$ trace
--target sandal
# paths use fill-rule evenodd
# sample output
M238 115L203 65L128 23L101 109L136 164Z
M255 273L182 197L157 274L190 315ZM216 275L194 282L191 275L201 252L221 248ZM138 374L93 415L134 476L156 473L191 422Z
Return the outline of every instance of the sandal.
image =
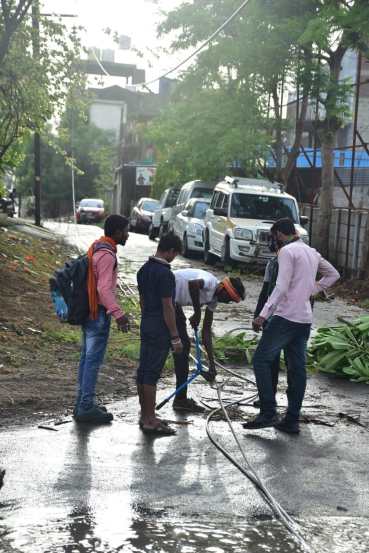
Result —
M168 420L167 422L165 419L158 419L160 420L160 424L165 426L169 426ZM142 419L139 419L138 424L139 424L139 428L142 429L144 425Z
M176 434L176 430L172 428L166 424L160 424L154 427L146 427L142 425L140 427L143 433L148 435L157 436L171 436Z

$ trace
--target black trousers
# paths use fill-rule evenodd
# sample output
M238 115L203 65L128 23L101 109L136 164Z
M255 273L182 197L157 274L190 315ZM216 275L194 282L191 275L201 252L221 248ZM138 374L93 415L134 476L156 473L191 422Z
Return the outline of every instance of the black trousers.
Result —
M181 306L176 304L175 312L176 316L176 322L178 333L183 345L183 350L181 354L173 354L176 379L176 389L188 379L189 369L189 355L191 347L191 341L187 332L186 321L186 317ZM187 387L178 393L176 397L181 398L187 398Z

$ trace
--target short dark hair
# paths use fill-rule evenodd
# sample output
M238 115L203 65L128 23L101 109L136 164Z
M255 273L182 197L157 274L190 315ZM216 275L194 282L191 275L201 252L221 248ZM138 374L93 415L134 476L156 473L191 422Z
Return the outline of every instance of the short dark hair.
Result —
M271 234L276 234L278 231L281 232L287 236L292 235L297 233L293 221L289 218L281 218L274 223L270 230Z
M235 289L243 301L245 298L245 289L241 280L239 277L230 277L229 279L232 285Z
M173 232L171 231L161 236L158 246L158 250L163 251L161 252L166 252L172 249L177 253L181 253L182 251L182 243L181 239Z
M124 230L128 227L129 223L128 218L120 215L115 214L107 217L104 224L104 232L105 236L110 237L114 235L116 231Z

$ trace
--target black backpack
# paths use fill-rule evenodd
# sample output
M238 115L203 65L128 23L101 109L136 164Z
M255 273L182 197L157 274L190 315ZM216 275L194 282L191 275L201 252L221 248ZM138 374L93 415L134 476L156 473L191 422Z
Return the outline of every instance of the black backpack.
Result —
M87 254L65 263L64 267L56 271L53 276L49 281L52 301L58 318L63 322L67 322L72 325L82 325L89 318L89 308L88 287L87 283L89 262ZM94 253L102 249L108 250L115 254L114 249L107 243L99 243L95 245Z

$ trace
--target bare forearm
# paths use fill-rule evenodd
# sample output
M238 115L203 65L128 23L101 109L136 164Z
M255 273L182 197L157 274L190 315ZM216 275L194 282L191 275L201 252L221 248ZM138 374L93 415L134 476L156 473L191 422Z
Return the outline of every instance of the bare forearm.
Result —
M206 352L208 357L210 368L212 368L215 366L215 362L213 350L212 336L211 332L207 330L203 330L202 337L202 341Z
M201 313L200 296L200 292L199 288L193 287L191 285L189 289L194 311L194 313L197 315L201 318Z
M175 312L174 307L173 305L164 305L163 310L163 314L165 323L169 331L171 337L176 337L178 336L178 332L176 324Z

